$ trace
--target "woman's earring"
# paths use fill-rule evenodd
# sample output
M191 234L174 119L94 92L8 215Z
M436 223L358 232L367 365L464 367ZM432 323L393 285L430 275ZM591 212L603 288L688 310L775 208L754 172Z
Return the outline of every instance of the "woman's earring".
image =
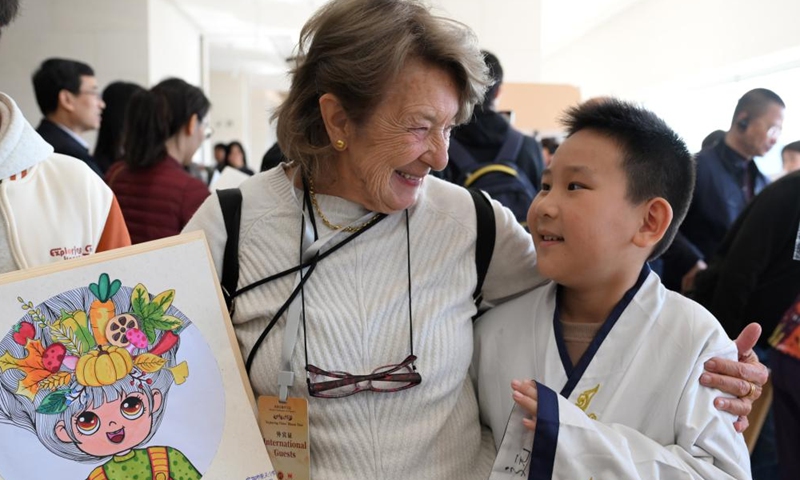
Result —
M346 147L346 142L343 140L340 139L336 141L334 145L334 148L339 151L343 151Z

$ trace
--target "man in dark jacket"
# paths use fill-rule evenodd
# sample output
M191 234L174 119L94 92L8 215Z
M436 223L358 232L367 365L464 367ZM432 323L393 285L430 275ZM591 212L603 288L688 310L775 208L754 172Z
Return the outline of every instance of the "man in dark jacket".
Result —
M756 321L762 325L764 333L759 342L760 347L767 348L769 336L800 291L800 172L793 172L770 185L751 202L733 225L721 244L708 269L698 273L694 298L714 314L729 334L738 332L751 321Z
M496 107L503 79L503 70L496 56L489 52L483 51L485 61L489 69L494 83L486 93L483 104L476 106L470 122L453 130L450 148L448 152L450 159L446 168L442 173L443 178L455 183L462 183L463 178L468 172L462 172L458 167L456 159L459 153L454 146L453 138L469 152L478 163L490 163L496 158L508 136L514 129L507 118L497 112ZM520 173L525 175L536 190L540 187L541 175L544 168L541 144L534 138L523 134L521 147L516 158L502 160L513 161Z
M768 180L759 170L753 158L767 153L776 143L782 128L785 106L780 97L770 90L758 88L747 92L739 101L734 112L731 126L724 139L697 154L697 180L690 209L671 248L665 254L663 280L667 287L677 291L688 292L694 289L694 279L698 271L706 268L706 260L710 259L730 227L752 198L767 185Z
M101 171L88 150L88 145L80 135L85 132L98 129L100 124L101 114L105 106L100 93L94 73L90 66L84 63L66 59L52 58L44 61L32 77L37 102L44 117L36 131L54 148L55 152L81 159L102 177Z

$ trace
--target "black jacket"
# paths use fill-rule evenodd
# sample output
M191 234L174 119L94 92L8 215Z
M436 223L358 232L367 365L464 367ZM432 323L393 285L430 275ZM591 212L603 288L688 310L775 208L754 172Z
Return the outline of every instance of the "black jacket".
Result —
M77 158L85 162L98 176L103 177L102 172L87 149L59 127L59 126L47 119L42 119L37 129L37 133L54 148L55 152Z
M480 163L488 163L494 160L501 148L511 127L508 121L497 112L476 107L472 118L469 123L462 125L453 130L452 136L460 142L472 155ZM525 173L534 187L539 190L541 182L541 175L544 168L542 150L541 146L535 138L525 135L520 152L515 161L520 171ZM453 162L450 162L441 175L445 180L454 181L462 176L463 172L459 172Z
M260 168L260 172L273 168L283 162L287 161L287 160L280 149L279 145L277 142L264 154Z
M708 270L697 273L695 299L711 311L722 324L731 338L735 338L747 323L755 321L762 325L763 331L758 344L767 347L767 341L778 322L800 292L800 207L800 172L794 172L782 178L766 188L753 200L734 224L719 247L718 253L711 262Z
M747 200L742 188L742 176L747 168L753 181L754 193L758 194L768 184L768 180L759 170L754 161L747 161L726 145L723 140L697 154L696 186L689 210L672 245L663 257L664 265L663 282L669 288L679 291L681 279L699 260L710 261L728 230L747 205Z

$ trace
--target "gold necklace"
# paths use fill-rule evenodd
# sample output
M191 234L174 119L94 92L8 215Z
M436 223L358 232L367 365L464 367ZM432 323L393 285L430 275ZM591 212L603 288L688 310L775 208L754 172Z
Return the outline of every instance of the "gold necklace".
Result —
M307 177L310 197L314 208L326 227L332 230L342 230L346 232L353 233L357 232L368 226L374 222L379 218L380 214L377 213L365 222L360 225L345 226L334 224L327 219L321 210L318 203L315 193L313 182L310 176Z

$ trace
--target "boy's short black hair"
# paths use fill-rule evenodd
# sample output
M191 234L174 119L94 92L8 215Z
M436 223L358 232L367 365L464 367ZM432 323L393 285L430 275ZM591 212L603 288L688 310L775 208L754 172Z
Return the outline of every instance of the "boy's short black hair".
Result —
M44 61L33 76L33 83L37 102L43 115L47 115L56 111L58 107L58 97L61 90L66 90L76 95L80 92L81 76L95 76L94 72L90 66L82 62L66 59L52 58Z
M622 167L627 177L627 199L636 204L658 197L664 198L672 207L674 216L662 239L654 248L648 260L652 260L663 254L673 240L689 208L695 184L695 162L684 141L661 119L650 111L636 105L616 99L611 98L598 102L588 102L569 110L564 121L569 136L583 130L593 130L616 142L622 151Z

